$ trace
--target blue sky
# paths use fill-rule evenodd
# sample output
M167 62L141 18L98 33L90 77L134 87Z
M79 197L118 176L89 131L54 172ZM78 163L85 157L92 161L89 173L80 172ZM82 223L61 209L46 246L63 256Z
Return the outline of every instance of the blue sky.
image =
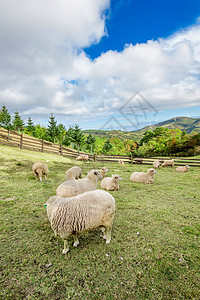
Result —
M5 1L1 0L0 19L0 37L1 41L0 56L0 104L5 103L12 115L16 108L26 121L30 116L35 123L47 125L50 113L54 114L58 122L63 124L67 127L76 123L84 129L100 129L112 118L116 119L123 127L132 130L177 116L200 117L200 0L185 1L175 0L162 1L154 0L122 0L114 1L104 0L58 1L50 0L28 0L21 2L10 0ZM128 100L126 110L123 115L120 110Z

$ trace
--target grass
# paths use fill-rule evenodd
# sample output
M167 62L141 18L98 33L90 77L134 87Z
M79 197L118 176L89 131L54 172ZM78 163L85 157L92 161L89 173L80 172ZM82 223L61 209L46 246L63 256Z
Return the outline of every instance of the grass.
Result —
M191 168L188 173L177 173L171 168L159 169L154 178L154 184L149 185L134 183L129 180L133 171L144 171L148 168L143 165L127 165L123 166L113 163L107 164L109 171L108 175L117 173L124 178L120 183L120 191L110 192L116 199L116 213L113 227L111 244L107 245L99 236L98 230L85 233L80 236L80 244L76 249L72 245L74 240L70 239L70 252L62 256L63 242L59 237L55 238L46 215L46 210L43 205L50 196L55 194L56 187L64 180L65 170L74 165L80 165L85 176L92 168L100 168L103 164L88 162L82 163L53 155L22 150L0 145L0 189L1 221L1 299L199 299L200 265L199 237L200 233L199 217L200 201L200 168ZM47 162L50 170L48 178L42 182L36 181L31 170L32 164L38 161Z

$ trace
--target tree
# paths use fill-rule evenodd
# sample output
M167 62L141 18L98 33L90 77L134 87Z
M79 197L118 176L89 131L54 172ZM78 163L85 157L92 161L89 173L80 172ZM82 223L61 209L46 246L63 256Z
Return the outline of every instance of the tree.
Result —
M96 138L90 134L87 136L86 142L88 151L89 150L91 150L92 153L92 148L94 151L95 146Z
M66 134L66 129L64 125L63 124L59 124L57 127L57 133L60 145L61 144L62 144Z
M29 117L27 121L27 125L25 129L25 133L29 134L33 134L35 129L34 123L33 122L31 118Z
M8 111L8 108L7 110L5 103L4 105L3 103L2 108L0 112L0 126L1 126L7 129L8 130L9 128L10 130L12 126L11 123L11 116Z
M58 133L57 124L56 126L57 122L58 121L56 121L54 116L53 113L51 113L49 119L49 123L47 131L47 133L49 141L50 141L55 143L55 139Z
M18 111L15 111L14 116L13 122L12 123L14 130L21 131L19 130L23 130L24 126L25 125L23 120L21 116L20 116Z
M104 145L102 150L103 154L108 154L109 152L112 148L113 147L109 139L108 138Z
M39 124L35 126L34 134L34 138L35 137L39 139L43 139L41 138L45 139L46 137L46 128L42 126Z
M69 138L70 141L76 144L78 148L84 144L85 137L78 125L76 124L74 128L70 127L67 132L67 134Z

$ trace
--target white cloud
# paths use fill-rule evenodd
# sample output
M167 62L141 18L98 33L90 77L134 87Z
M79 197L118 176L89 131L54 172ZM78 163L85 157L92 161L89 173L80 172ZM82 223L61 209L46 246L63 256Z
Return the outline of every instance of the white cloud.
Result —
M57 118L62 115L78 118L78 120L92 118L115 114L127 99L138 90L158 110L200 105L200 24L198 19L196 24L174 34L168 38L155 41L151 40L146 43L133 45L126 45L122 52L108 51L93 61L88 58L82 49L98 42L106 34L105 21L105 11L109 8L110 0L95 0L58 1L48 0L39 1L25 0L6 1L0 0L1 4L0 17L0 39L1 43L0 58L0 101L6 104L10 111L17 109L25 115L43 115L47 120L50 112L56 113Z

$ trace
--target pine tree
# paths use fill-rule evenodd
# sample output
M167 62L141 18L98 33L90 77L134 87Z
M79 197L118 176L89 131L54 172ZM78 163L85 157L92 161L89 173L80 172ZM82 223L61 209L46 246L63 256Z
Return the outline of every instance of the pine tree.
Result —
M34 123L33 122L31 118L29 117L27 121L26 131L29 133L33 133L35 129Z
M108 154L109 152L112 148L113 147L109 139L107 139L107 140L103 146L102 152L104 153L102 154Z
M70 127L67 132L67 135L70 141L76 144L78 148L84 144L85 137L78 125L76 124L74 128Z
M54 115L53 117L53 113L51 113L49 119L49 123L47 131L47 136L48 134L49 138L50 141L55 143L55 139L58 133L58 129L56 123L57 125L57 120L56 122Z
M15 111L14 116L13 122L12 123L14 130L21 131L19 130L23 130L24 126L24 123L22 117L20 116L18 111Z
M0 126L1 126L7 129L11 129L12 125L11 124L11 116L8 111L8 108L7 110L5 103L4 105L3 103L2 108L0 112Z
M87 148L89 150L92 152L92 148L94 150L96 139L95 137L90 134L89 134L86 140Z

